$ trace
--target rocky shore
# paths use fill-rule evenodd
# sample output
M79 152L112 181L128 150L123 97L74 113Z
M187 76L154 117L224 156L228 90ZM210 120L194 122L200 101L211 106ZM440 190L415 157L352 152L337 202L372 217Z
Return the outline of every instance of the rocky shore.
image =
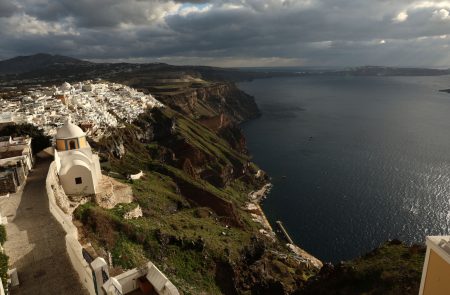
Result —
M253 221L259 223L264 227L259 232L264 235L273 241L277 240L276 239L276 235L262 208L261 209L260 202L269 194L273 184L267 183L262 186L259 190L253 191L248 194L249 198L249 202L245 206L245 210L251 214ZM260 173L260 171L257 172Z
M260 232L275 241L276 237L276 233L273 229L264 212L259 203L266 198L269 194L273 186L271 183L267 183L258 190L249 193L249 198L250 202L246 206L246 210L252 213L253 220L263 225L264 229L260 230ZM298 246L291 243L287 243L286 245L297 258L302 261L312 265L314 268L321 269L323 265L322 261L315 257Z
M273 186L271 183L267 183L257 191L253 191L250 193L249 194L249 199L254 203L260 203L263 199L267 197L271 190ZM261 174L261 170L257 172L259 173L257 174Z

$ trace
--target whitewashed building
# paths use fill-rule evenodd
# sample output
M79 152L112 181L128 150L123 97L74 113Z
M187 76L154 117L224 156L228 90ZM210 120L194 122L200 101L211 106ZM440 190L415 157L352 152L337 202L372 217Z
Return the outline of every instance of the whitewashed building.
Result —
M80 127L72 123L70 118L58 129L56 135L56 141L55 160L57 171L62 187L67 195L88 195L98 193L98 183L101 178L101 170L98 155L92 153L91 148L86 140L86 136Z

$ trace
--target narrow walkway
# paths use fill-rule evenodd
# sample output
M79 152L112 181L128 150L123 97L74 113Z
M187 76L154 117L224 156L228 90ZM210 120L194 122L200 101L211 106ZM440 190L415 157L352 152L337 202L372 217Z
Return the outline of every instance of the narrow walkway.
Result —
M0 199L0 208L2 215L8 217L7 232L7 241L4 246L6 253L10 258L10 268L17 268L20 283L19 287L12 288L10 294L15 295L29 294L38 295L63 294L72 295L81 295L88 294L82 286L77 275L72 266L65 248L65 232L49 211L45 182L50 161L37 162L33 170L29 175L23 191L13 194L8 198Z

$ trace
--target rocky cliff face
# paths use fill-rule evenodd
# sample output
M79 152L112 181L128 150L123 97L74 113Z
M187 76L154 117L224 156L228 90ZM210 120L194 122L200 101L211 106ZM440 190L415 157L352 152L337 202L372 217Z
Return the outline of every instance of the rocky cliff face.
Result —
M129 174L144 170L144 178L133 184L136 200L143 213L139 224L148 224L149 229L144 232L129 220L116 220L117 231L98 234L95 238L109 241L109 237L115 237L126 228L128 242L136 248L144 246L144 255L161 265L182 290L190 294L289 294L303 285L308 277L318 271L294 255L283 244L269 238L260 231L260 225L254 222L250 213L245 210L249 192L258 189L267 182L267 178L257 176L258 167L252 163L246 152L245 141L239 128L232 121L224 116L212 117L208 120L195 120L169 108L155 109L143 115L131 125L114 131L97 146L112 171L116 173ZM91 222L100 214L111 214L97 208L87 211L86 216L80 218L86 225L88 236L90 227L99 228ZM196 256L181 266L167 257L182 256ZM131 250L118 248L111 242L105 247L116 247L115 253ZM192 277L194 281L181 281L183 277ZM200 268L190 271L198 263L203 264ZM132 255L142 255L139 251ZM118 264L123 264L117 257Z
M131 154L140 155L140 162L152 161L152 170L170 176L177 183L180 193L189 200L199 205L209 207L218 215L228 219L230 224L241 226L241 222L235 208L236 206L225 197L195 184L191 182L205 182L208 187L222 189L227 187L235 180L241 178L251 187L261 185L266 179L257 179L255 176L257 172L250 164L250 160L245 151L245 142L239 128L233 124L221 128L221 131L228 135L226 139L219 136L211 130L189 118L169 109L153 109L139 118L133 125L114 131L110 137L104 139L97 146L104 158L120 167L121 172L125 174L132 174L138 172L137 165L128 162L123 157ZM173 167L183 173L184 177L174 172L168 167Z
M145 176L133 184L137 204L142 210L141 224L148 224L145 232L128 220L117 220L117 229L100 234L96 239L100 239L107 248L114 247L118 264L128 267L128 262L122 261L118 253L131 251L114 245L110 240L126 229L126 238L131 248L144 247L144 252L137 251L130 256L150 258L162 267L187 294L290 294L303 285L308 278L319 270L296 256L285 245L265 234L267 233L247 210L250 192L259 189L268 182L268 177L258 175L259 169L250 159L239 123L259 116L259 111L254 99L237 88L232 82L212 82L186 76L184 80L179 77L165 81L137 81L144 89L157 91L151 93L165 104L165 108L151 110L141 115L134 123L111 132L111 136L105 138L97 145L110 171L124 175L136 173L141 169ZM87 210L84 218L80 216L87 229L98 227L95 216L111 214L95 208ZM191 257L182 266L176 264L185 257ZM172 262L170 257L179 257Z
M214 131L191 119L169 109L165 110L154 109L135 122L141 132L139 136L141 141L152 142L158 142L158 148L151 151L152 157L165 162L184 171L192 177L204 180L217 187L225 187L232 180L256 172L251 170L249 166L250 161L245 144L245 139L239 127L233 123L228 123Z
M217 82L207 86L195 87L188 88L178 93L165 93L155 94L156 98L173 109L191 117L196 119L209 118L222 115L225 115L234 122L239 123L259 116L260 112L255 102L253 97L238 89L233 83L223 82Z
M344 294L348 295L367 294L380 294L393 295L402 294L409 295L418 294L420 285L421 275L426 249L423 245L416 245L408 246L397 240L393 240L379 247L363 256L353 260L342 262L336 265L328 264L323 267L318 275L308 281L307 285L295 292L295 295L311 295L324 294L337 295Z

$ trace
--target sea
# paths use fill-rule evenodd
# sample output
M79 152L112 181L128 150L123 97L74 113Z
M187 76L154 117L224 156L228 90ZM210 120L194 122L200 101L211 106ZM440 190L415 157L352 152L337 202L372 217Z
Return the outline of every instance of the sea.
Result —
M398 239L408 243L424 243L426 235L450 235L450 94L438 91L450 87L450 76L418 77L352 77L313 76L263 79L239 83L238 87L254 97L263 115L242 125L253 160L272 178L273 188L261 205L273 226L277 220L282 221L295 243L323 261L336 262L355 258L368 252L390 239Z

